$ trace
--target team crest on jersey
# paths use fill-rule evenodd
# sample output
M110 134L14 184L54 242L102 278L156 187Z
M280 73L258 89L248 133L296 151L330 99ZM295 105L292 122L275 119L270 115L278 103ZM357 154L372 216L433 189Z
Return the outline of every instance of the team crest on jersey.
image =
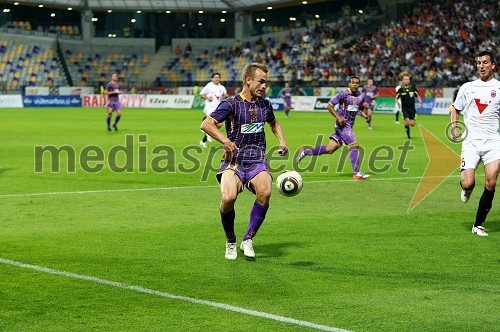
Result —
M475 103L478 109L480 114L488 107L489 103L488 101L475 98L474 99Z
M494 98L496 97L496 92L497 91L493 90L491 92L491 97Z
M264 131L264 123L262 122L258 123L243 124L241 127L241 133L245 134L254 133L258 133Z

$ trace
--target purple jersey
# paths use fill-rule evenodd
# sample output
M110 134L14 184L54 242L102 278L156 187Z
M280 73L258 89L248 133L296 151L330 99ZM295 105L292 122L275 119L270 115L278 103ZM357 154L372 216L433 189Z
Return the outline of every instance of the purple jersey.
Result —
M361 91L361 92L365 94L367 98L366 99L366 103L367 101L368 105L371 105L374 99L372 98L379 93L379 92L378 88L374 85L370 86L366 85L368 86L363 87Z
M329 102L332 106L339 105L337 113L346 120L346 126L353 127L356 116L361 106L365 107L369 105L367 105L367 99L366 95L358 91L352 93L350 89L348 89L340 92L332 98L331 98ZM338 119L336 122L336 126L339 126Z
M246 100L240 95L236 95L225 100L220 103L215 111L209 115L219 123L225 121L227 136L238 148L237 153L229 161L233 163L248 162L246 163L259 162L265 159L266 143L264 127L265 123L272 123L276 119L273 111L271 102L262 98L253 103Z
M290 104L291 104L292 91L291 88L285 88L280 91L280 95L284 100L285 103Z
M120 89L120 85L117 81L116 83L111 81L112 82L109 82L106 88L106 91L112 92ZM118 93L113 93L109 95L108 94L108 99L109 103L119 102L119 93L117 92Z

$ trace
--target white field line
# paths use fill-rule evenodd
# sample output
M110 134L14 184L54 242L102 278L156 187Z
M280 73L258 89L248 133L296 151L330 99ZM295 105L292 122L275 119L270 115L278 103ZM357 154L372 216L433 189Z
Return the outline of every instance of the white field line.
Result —
M132 285L121 283L99 278L62 271L39 266L35 265L27 264L6 259L0 257L0 263L33 270L46 273L77 279L88 281L133 291L162 297L177 300L184 301L230 311L273 320L278 322L311 328L324 331L345 332L350 332L347 330L341 329L324 325L321 325L310 322L295 319L283 316L276 315L263 312L211 301L167 293Z
M38 196L61 195L74 195L87 194L106 193L129 192L161 191L172 190L197 189L204 188L218 188L218 186L208 186L187 186L167 187L145 188L116 189L97 190L75 191L50 192L32 193L8 194L0 194L0 198L15 197L33 197ZM371 178L366 181L393 181L420 180L422 177L397 177L393 178ZM331 180L315 180L307 181L307 183L324 183L355 182L351 179L333 179ZM459 177L459 175L451 175L450 177Z

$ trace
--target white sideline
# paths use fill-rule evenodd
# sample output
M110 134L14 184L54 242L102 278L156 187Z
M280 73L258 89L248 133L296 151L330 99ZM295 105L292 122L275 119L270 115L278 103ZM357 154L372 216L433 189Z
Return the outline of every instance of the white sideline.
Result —
M218 186L189 186L167 187L141 188L119 189L90 190L84 191L55 192L28 193L14 194L0 194L0 198L9 197L43 196L54 195L70 195L87 194L104 193L127 192L155 191L176 190L189 189L212 188L218 188ZM422 177L397 177L393 178L372 178L367 181L390 181L413 180L420 180ZM315 180L309 181L306 183L324 183L347 182L356 183L351 179L335 179L331 180ZM450 177L459 177L459 175L451 175Z
M194 303L213 307L221 309L245 314L253 316L260 317L284 323L307 327L319 330L338 332L348 332L350 331L318 324L263 312L230 305L216 302L162 292L137 286L129 285L94 277L56 270L40 266L27 264L6 259L0 257L0 263L33 270L46 273L63 276L76 279L84 280L128 290L159 296L166 298Z

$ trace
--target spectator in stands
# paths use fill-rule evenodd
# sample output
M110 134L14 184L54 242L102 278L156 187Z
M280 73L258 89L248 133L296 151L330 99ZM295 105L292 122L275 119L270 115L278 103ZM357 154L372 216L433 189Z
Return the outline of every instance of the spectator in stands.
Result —
M185 53L184 51L186 57L190 56L192 52L192 47L190 43L188 42L185 47L185 51L184 49Z

